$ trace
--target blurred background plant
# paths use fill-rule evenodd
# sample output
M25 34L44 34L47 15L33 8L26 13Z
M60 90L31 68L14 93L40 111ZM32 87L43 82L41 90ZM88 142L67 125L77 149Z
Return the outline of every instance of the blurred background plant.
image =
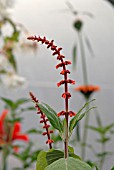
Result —
M90 54L90 56L95 57L93 49L91 42L88 37L88 33L85 33L84 30L84 25L83 16L86 16L91 19L94 19L94 15L91 13L87 11L83 11L79 12L80 11L75 10L74 6L72 5L70 1L66 1L66 5L67 5L70 11L76 18L73 24L73 26L76 32L76 40L75 44L73 48L72 60L73 64L73 69L77 71L76 64L77 66L77 57L81 57L82 71L83 81L83 85L81 85L75 88L76 93L78 90L80 93L84 98L85 102L89 101L93 96L94 92L99 91L100 89L100 87L95 85L91 85L90 81L89 80L88 63L87 65L88 62L86 54L87 51L85 50L88 50ZM102 170L104 162L106 161L106 158L110 152L105 151L105 144L109 142L111 139L112 135L113 134L109 133L113 128L114 124L112 123L104 127L102 124L102 123L98 110L95 109L94 112L97 123L97 127L94 127L94 125L89 125L90 113L86 115L85 121L83 125L83 130L81 134L80 133L80 128L79 122L76 129L75 136L72 141L72 142L76 144L76 141L80 143L81 145L81 156L83 160L86 160L87 159L86 155L87 153L86 148L91 145L89 144L88 143L88 130L90 129L95 131L99 133L100 137L101 138L95 141L102 143L101 144L101 152L99 153L95 153L93 152L96 157L98 158L97 163L100 169L101 170ZM114 1L108 1L113 5L114 5ZM108 133L110 134L108 138L107 136L107 132ZM94 146L91 146L92 150L94 150L93 147ZM88 110L89 109L89 105L86 109ZM91 159L90 162L93 162ZM95 164L97 162L95 161L94 161Z
M1 164L1 170L7 170L9 169L8 162L9 162L8 159L11 155L18 159L21 162L19 167L15 168L17 167L13 168L16 170L16 169L21 170L29 168L33 165L34 161L36 161L37 157L38 154L41 149L36 149L33 142L30 138L29 136L32 134L41 134L42 132L42 131L32 128L26 131L26 133L21 133L21 129L23 122L23 112L28 111L26 112L34 110L34 107L27 106L27 104L29 101L29 99L23 98L18 99L17 101L13 101L13 100L7 98L1 97L1 99L5 105L4 106L5 109L0 116L0 153L2 157ZM20 143L19 141L22 141L27 142L26 145Z
M36 43L34 43L30 44L26 42L26 38L28 34L28 31L23 24L17 22L12 20L11 13L11 9L13 8L14 2L13 0L0 0L0 43L0 82L10 87L14 87L23 85L26 81L26 77L21 77L23 76L18 75L18 65L16 59L16 55L18 55L18 52L19 48L24 52L30 51L31 50L35 52L36 52L37 48L37 47Z

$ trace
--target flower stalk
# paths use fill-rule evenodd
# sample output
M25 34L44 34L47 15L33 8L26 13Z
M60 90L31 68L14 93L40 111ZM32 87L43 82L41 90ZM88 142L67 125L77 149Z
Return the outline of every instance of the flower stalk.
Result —
M69 82L71 84L75 84L75 81L74 81L70 79L68 79L68 74L70 74L70 71L66 69L66 65L68 65L72 63L69 61L64 61L65 55L64 57L61 53L62 48L61 47L59 48L55 45L54 44L54 40L49 41L45 38L47 37L41 38L40 36L36 37L38 36L31 36L27 38L27 39L35 41L36 40L37 42L41 42L41 43L46 45L48 47L46 48L51 48L52 52L53 51L52 55L57 56L57 60L61 61L60 62L60 63L56 65L56 69L60 68L61 67L62 67L62 71L59 73L64 76L62 77L65 78L61 81L57 83L57 85L58 87L62 85L64 85L64 93L62 94L62 98L66 99L65 100L65 111L60 111L62 112L58 113L58 116L62 116L64 115L66 120L65 129L66 131L64 139L64 157L67 158L68 156L68 141L69 131L68 133L69 125L69 115L71 116L75 115L74 113L70 111L69 113L69 107L68 100L70 99L71 95L68 90L68 86Z
M46 132L44 132L41 134L45 136L46 134L48 139L46 142L46 144L49 144L49 148L52 149L52 143L55 142L51 139L50 134L54 132L51 130L49 130L50 125L48 124L47 123L48 120L45 115L41 110L38 105L38 101L39 102L36 98L32 93L31 91L30 93L29 93L32 99L35 103L35 107L37 110L37 114L38 114L42 115L39 117L41 118L40 123L43 123L44 124L43 128L46 129Z

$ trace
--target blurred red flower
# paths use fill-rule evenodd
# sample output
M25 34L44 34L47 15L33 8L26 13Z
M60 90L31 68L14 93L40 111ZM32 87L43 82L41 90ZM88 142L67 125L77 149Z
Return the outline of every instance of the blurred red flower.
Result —
M0 117L0 145L7 144L7 143L11 143L16 140L21 140L27 142L29 141L29 139L27 135L26 134L22 134L21 131L21 123L19 122L15 122L13 125L11 124L7 121L6 122L7 113L8 115L8 110L4 110L2 113L2 115Z

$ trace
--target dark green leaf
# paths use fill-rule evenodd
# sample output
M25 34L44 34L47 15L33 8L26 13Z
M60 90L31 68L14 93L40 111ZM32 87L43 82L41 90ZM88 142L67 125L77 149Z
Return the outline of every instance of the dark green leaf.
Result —
M4 102L6 102L4 103L11 107L13 107L14 104L12 100L2 97L1 96L1 100Z
M114 166L110 169L113 170L114 170Z
M87 161L88 164L92 167L92 170L93 170L93 168L96 168L96 170L100 170L95 163L91 162L92 161Z
M63 130L62 122L59 117L58 117L56 112L48 105L44 103L40 104L42 103L39 104L38 102L38 105L42 112L46 115L49 120L51 124L55 129L59 130L60 133L64 131Z

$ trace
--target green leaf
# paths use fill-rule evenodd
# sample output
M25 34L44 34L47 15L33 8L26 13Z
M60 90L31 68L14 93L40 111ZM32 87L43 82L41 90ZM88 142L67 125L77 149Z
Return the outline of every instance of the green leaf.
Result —
M42 134L42 131L40 130L35 129L31 129L29 130L25 133L32 134L33 133Z
M76 44L73 48L73 69L77 68L76 67L76 63L77 55L77 49Z
M45 168L46 167L56 161L62 158L64 158L64 152L60 150L56 150L52 149L47 152L43 151L40 152L37 158L37 166L36 170L44 170ZM70 149L69 156L72 157L76 159L80 159L81 158L77 155L76 155L72 152L70 151L72 150L70 146Z
M81 115L81 113L83 110L84 109L93 101L96 99L94 99L88 102L80 109L76 115L77 116L73 116L75 117L71 119L69 127L70 137L71 135L73 130L76 126L77 124L85 115L87 113L92 109L96 107L92 107L87 110L83 113Z
M90 125L86 127L90 128L90 129L95 131L101 134L105 134L111 130L111 128L113 128L114 127L114 123L111 124L104 127L102 126L103 127L98 127L90 126Z
M47 159L46 161L46 156L47 152L43 151L42 151L38 154L36 166L36 170L44 170L44 168L48 166Z
M114 152L110 152L106 151L106 152L97 153L96 156L98 157L102 157L110 155L114 154L112 153Z
M63 130L62 122L59 117L58 117L56 112L48 105L44 103L40 104L42 103L39 104L38 102L38 105L42 112L46 115L49 120L51 124L55 129L59 130L60 133L64 131Z
M25 98L22 98L18 99L15 103L15 107L17 107L30 101L29 99Z
M104 137L100 139L97 139L97 142L104 143L108 142L111 138L107 137Z
M114 166L110 169L113 170L114 170Z
M91 167L87 164L84 162L77 159L75 159L70 157L66 159L62 158L56 161L50 165L45 168L44 170L59 170L57 169L64 170L91 170Z
M100 170L99 169L96 164L90 161L87 161L87 165L88 164L92 167L92 170L93 170L93 168L96 168L96 170Z
M12 100L2 97L1 98L1 99L4 103L5 101L5 104L11 107L13 107L14 104Z
M101 127L96 127L89 125L86 127L101 134L105 133L104 132L104 129Z

